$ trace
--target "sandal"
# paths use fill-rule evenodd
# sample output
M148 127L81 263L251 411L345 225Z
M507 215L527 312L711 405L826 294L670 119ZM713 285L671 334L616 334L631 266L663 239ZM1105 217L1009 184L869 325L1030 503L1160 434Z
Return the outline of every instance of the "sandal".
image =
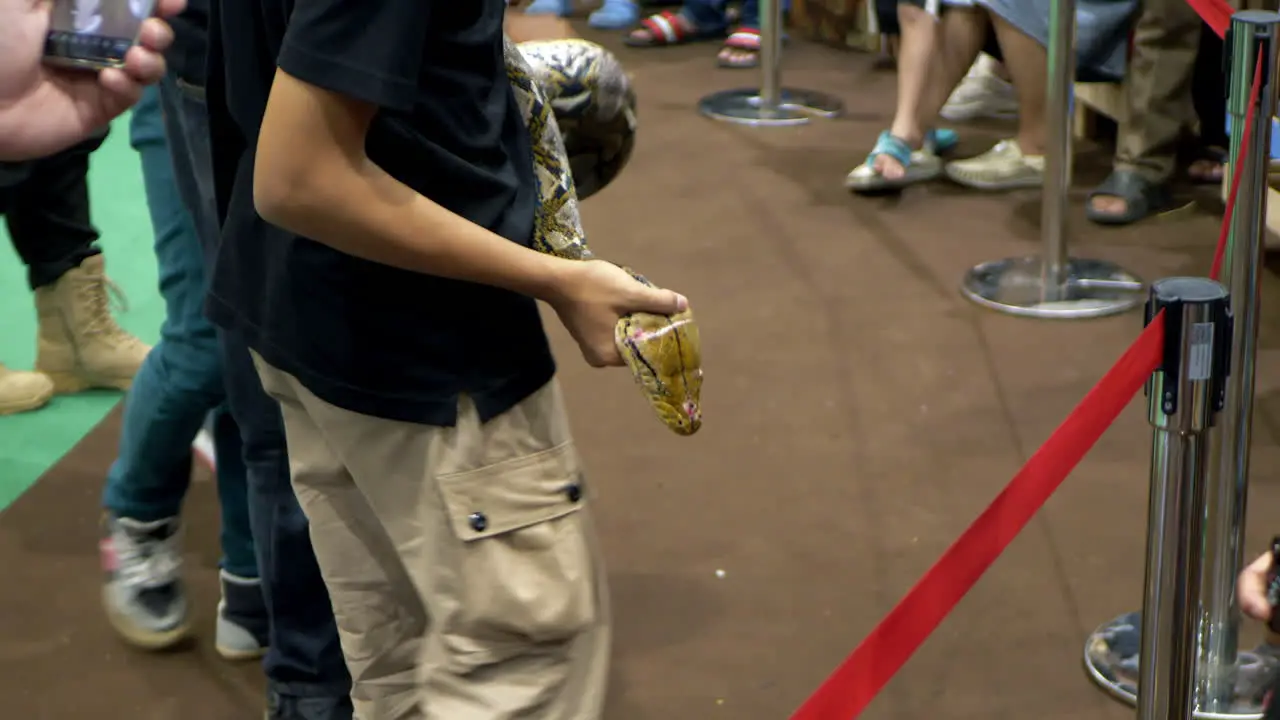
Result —
M714 39L724 36L724 28L700 28L680 12L663 11L640 20L638 27L624 38L624 43L629 46L640 48L673 46Z
M722 68L731 69L750 69L759 67L761 46L760 31L754 28L739 28L726 38L717 57L717 65Z
M942 172L942 162L936 153L936 138L931 142L928 135L920 150L912 150L906 141L893 135L888 131L884 131L879 136L875 145L864 163L853 169L845 179L845 187L853 192L862 193L901 189L909 185L937 178ZM905 169L902 177L893 179L887 178L874 168L876 159L883 155L896 161Z
M722 68L729 69L751 69L759 67L760 62L761 40L759 28L740 27L727 37L717 57L717 65ZM788 41L785 34L782 39L784 44Z
M1187 175L1194 184L1209 185L1219 185L1223 182L1224 172L1224 167L1227 161L1227 151L1220 147L1208 146L1199 149L1196 156L1189 165L1187 169Z
M624 30L637 24L640 18L640 6L635 0L605 0L601 7L590 14L588 20L589 27L602 30Z
M1154 182L1131 170L1115 170L1102 183L1089 193L1085 213L1087 219L1097 224L1119 226L1130 224L1167 209L1172 205L1172 197L1166 184ZM1122 212L1114 213L1099 210L1094 207L1093 200L1099 197L1115 197L1124 201L1126 207Z

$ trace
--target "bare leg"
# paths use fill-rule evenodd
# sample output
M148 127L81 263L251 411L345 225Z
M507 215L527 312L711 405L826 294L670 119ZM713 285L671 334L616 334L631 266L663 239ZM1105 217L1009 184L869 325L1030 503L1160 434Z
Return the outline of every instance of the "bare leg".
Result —
M993 13L991 19L1000 47L1005 59L1005 65L1012 79L1019 105L1019 126L1016 139L1023 153L1032 156L1043 155L1046 143L1046 99L1047 55L1045 48L1036 41Z
M942 20L942 42L938 52L934 55L928 87L919 107L919 122L923 128L933 127L937 122L941 109L977 58L987 37L988 25L984 13L974 8L958 7L947 9Z
M925 129L932 126L946 98L963 77L981 45L985 21L980 12L966 8L948 8L940 21L921 8L907 3L899 3L898 12L901 34L898 56L898 93L894 119L889 131L913 147L919 147L923 140ZM875 159L875 169L887 179L899 179L906 170L891 157L882 154Z

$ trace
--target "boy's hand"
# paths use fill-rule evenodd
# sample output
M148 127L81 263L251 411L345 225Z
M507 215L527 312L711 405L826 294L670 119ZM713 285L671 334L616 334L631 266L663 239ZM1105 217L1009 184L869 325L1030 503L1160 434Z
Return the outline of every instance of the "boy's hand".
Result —
M1267 597L1267 587L1272 564L1272 553L1266 551L1240 573L1237 583L1237 600L1241 610L1246 616L1265 622L1271 620L1272 608Z
M585 359L593 367L619 366L624 364L615 344L614 333L617 322L623 316L637 311L669 316L685 310L688 305L687 299L672 291L647 286L637 281L621 268L606 261L570 261L561 279L556 299L550 303L569 332L578 343Z

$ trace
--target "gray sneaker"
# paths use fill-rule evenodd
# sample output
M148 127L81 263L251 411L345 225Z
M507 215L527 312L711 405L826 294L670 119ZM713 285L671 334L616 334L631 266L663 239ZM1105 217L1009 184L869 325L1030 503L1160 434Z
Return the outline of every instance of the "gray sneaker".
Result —
M180 575L181 561L178 519L172 518L151 522L108 516L100 544L100 555L105 575L102 598L108 620L124 640L140 648L151 650L167 649L184 640L189 632L187 604Z

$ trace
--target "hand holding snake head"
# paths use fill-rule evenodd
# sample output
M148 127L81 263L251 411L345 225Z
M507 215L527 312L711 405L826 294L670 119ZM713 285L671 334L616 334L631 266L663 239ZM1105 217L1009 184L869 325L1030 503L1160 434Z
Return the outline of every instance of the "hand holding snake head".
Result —
M686 309L672 316L634 313L619 319L615 331L615 341L621 354L659 418L669 429L680 435L692 435L700 429L702 420L700 398L703 375L700 353L700 340L691 310Z
M535 217L534 249L569 261L557 285L558 297L551 302L589 364L597 367L626 364L654 412L671 431L683 436L695 434L702 424L700 395L703 378L698 327L685 297L657 287L633 271L599 260L588 247L577 206L580 199L600 190L616 177L631 155L636 129L635 94L616 57L600 46L581 40L523 42L518 49L509 42L505 49L509 79L524 108L540 179L540 202Z

